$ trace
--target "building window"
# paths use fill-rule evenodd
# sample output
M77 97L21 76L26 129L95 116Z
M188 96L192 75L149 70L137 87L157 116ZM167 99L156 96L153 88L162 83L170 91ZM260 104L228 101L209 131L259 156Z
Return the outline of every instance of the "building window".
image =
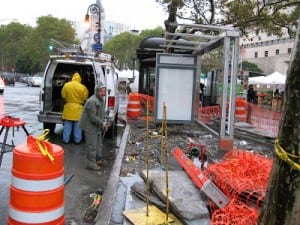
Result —
M292 48L288 48L288 54L291 54L292 52Z
M268 51L265 51L265 55L264 53L265 57L268 57Z
M258 52L255 52L255 53L254 57L257 58L258 58Z
M279 49L276 49L276 55L279 55L279 51L280 53Z

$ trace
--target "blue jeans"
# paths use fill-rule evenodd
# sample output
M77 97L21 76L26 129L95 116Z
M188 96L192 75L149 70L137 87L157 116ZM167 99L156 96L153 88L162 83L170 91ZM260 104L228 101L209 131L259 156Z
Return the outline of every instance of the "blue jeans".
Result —
M73 129L73 134L74 142L76 143L80 143L82 139L82 130L79 128L78 123L80 122L76 121L72 121L66 120L64 122L63 138L63 142L68 143L70 142L70 139L72 131Z

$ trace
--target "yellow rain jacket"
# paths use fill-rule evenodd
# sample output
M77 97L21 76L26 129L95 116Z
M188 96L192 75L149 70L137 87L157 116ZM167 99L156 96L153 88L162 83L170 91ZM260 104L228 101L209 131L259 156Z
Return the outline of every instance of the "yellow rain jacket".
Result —
M67 103L65 103L62 115L62 119L65 120L78 121L80 118L83 108L84 103L88 97L88 91L86 87L82 84L81 83L81 78L79 74L78 73L74 73L72 79L72 81L67 82L64 86L61 92L62 97L65 101Z

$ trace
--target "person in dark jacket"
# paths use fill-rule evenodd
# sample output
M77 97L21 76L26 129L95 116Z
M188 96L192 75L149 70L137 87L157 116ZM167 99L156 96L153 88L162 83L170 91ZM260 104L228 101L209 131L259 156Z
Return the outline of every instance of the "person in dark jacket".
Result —
M100 160L102 157L102 151L103 133L107 128L107 124L104 120L105 114L105 106L106 86L102 84L95 86L95 92L86 102L84 106L83 111L79 123L80 128L84 131L86 144L85 146L86 150L86 155L87 163L86 168L92 170L100 170L102 166L98 165L100 163L95 160Z
M255 99L256 93L252 84L250 84L248 89L247 92L247 101L253 103L254 103Z

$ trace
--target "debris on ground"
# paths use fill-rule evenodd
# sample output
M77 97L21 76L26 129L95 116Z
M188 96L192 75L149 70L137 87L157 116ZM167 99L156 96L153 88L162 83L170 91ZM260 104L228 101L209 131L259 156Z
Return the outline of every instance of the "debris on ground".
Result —
M148 130L146 127L146 122L139 120L133 120L129 122L130 129L128 139L122 164L120 176L126 177L130 174L134 174L142 176L144 180L146 179L145 172L141 175L141 171L145 171L147 167L153 175L153 171L157 171L159 178L155 181L156 185L154 185L153 177L151 177L151 202L159 207L163 207L157 200L153 200L153 195L155 195L164 203L165 197L164 193L165 187L160 186L161 191L157 191L157 184L164 185L162 174L165 174L164 169L164 156L162 140L166 137L169 157L168 162L168 169L170 174L180 172L185 173L175 159L171 155L174 149L178 147L183 150L185 154L193 158L191 143L197 143L193 147L199 147L199 153L203 145L204 146L208 164L221 161L215 157L218 156L218 148L219 138L212 134L207 130L195 123L175 124L168 124L167 129L167 136L160 135L161 125L150 122ZM273 150L269 145L265 145L263 137L253 135L248 133L240 128L239 134L234 137L234 149L243 149L246 151L256 153L265 157L272 158ZM191 225L193 219L189 213L184 211L190 203L178 204L184 200L180 199L180 195L176 190L185 191L189 191L184 187L179 188L180 184L189 182L183 182L182 179L185 175L189 179L186 174L181 174L180 178L177 177L177 185L173 186L171 192L177 193L174 201L174 196L169 197L172 201L172 205L171 209L173 213L185 222L190 220ZM145 185L141 188L131 187L132 192L141 199L145 199L145 193L143 193ZM195 219L205 220L211 216L208 215L211 209L209 204L203 200L203 210L208 210L207 213L203 213L204 217ZM191 195L188 195L186 200L191 200ZM203 222L198 224L206 224L207 221ZM206 163L204 168L200 168L205 170L207 165ZM198 195L201 193L197 188ZM202 166L201 159L199 158ZM193 187L192 181L190 181ZM147 132L149 133L147 137ZM148 154L148 163L147 161Z
M87 208L84 214L83 218L84 222L90 222L88 223L95 222L95 221L97 214L99 206L100 205L103 193L103 191L102 189L98 189L95 193L90 194L90 197L93 198L92 204Z

